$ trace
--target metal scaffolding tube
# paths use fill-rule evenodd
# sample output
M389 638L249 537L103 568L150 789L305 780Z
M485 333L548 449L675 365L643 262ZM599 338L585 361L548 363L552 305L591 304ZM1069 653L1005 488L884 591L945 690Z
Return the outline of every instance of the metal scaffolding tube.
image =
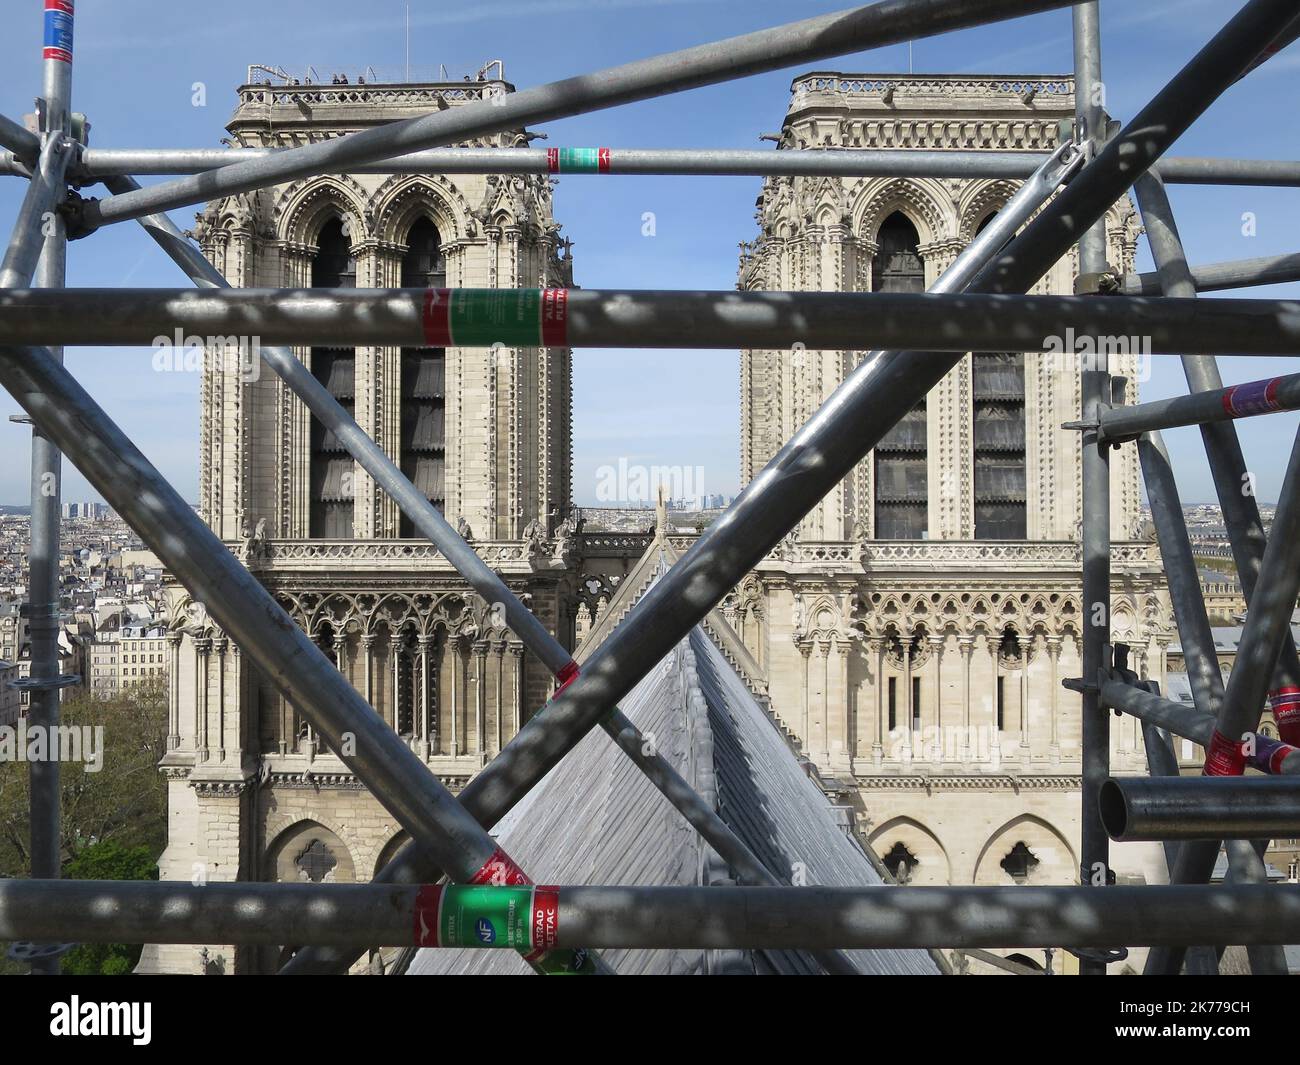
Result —
M230 552L69 373L41 348L0 348L0 383L139 535L266 677L307 716L321 737L419 844L458 882L491 875L518 875L516 866L393 729L371 707L244 566Z
M35 162L41 150L41 138L5 115L0 115L0 146L8 150L20 162L30 164Z
M67 226L60 210L66 199L65 174L75 155L71 139L72 11L47 12L42 66L42 96L36 107L41 130L41 152L20 213L19 225L30 226L31 245L38 254L33 273L26 256L7 257L0 271L0 285L6 288L31 283L38 288L62 289L66 281ZM60 544L62 457L55 443L34 422L31 431L29 548L27 602L30 651L28 720L31 726L45 730L47 736L60 725L63 679L59 648L60 606ZM29 762L30 860L32 878L57 880L62 874L62 802L59 759L53 758ZM61 971L62 939L32 947L31 970L34 974L55 975ZM61 364L63 348L55 344L48 357ZM53 24L59 34L53 48L48 35ZM34 192L41 203L29 216Z
M1300 252L1282 255L1261 257L1190 267L1192 285L1198 293L1279 284L1300 280ZM1158 272L1127 275L1122 281L1120 291L1126 295L1163 295L1164 289Z
M14 227L13 235L0 264L0 288L27 290L46 242L46 229L52 229L58 221L57 208L65 194L64 173L72 154L69 142L58 132L48 137L42 150L35 175L26 189Z
M1068 6L1069 0L883 0L874 4L791 23L472 103L288 150L274 158L251 160L85 205L83 224L87 229L324 173L336 172L418 150L725 81L792 65Z
M890 426L875 424L905 410L888 398L877 407L871 395L877 383L887 375L892 389L918 387L902 352L871 352L814 417L782 449L733 504L649 592L585 663L583 671L526 725L509 745L460 792L461 801L485 824L495 824L659 661L838 478L823 466L831 457L846 470L875 443L855 441L845 427L883 434ZM930 289L939 292L960 290L1042 205L1079 163L1079 154L1065 144L1010 199ZM409 845L375 876L378 881L411 883L437 879L440 870ZM322 949L302 951L280 971L287 974L329 971L353 959ZM648 600L659 602L650 609L651 628L628 637L627 629L646 620ZM798 491L797 514L779 498L781 490ZM746 564L741 553L755 550L752 536L770 537ZM725 529L718 549L709 545ZM660 591L667 583L675 589L665 596ZM623 688L617 695L608 695L614 684Z
M1138 946L1214 937L1230 926L1235 940L1249 944L1300 940L1300 887L1292 885L1128 886L1099 891L1074 887L734 887L561 886L552 888L456 887L369 884L211 883L197 888L187 882L40 881L0 880L0 936L75 934L86 942L321 944L354 948L364 944L484 947L461 940L435 918L439 900L470 917L511 902L528 915L546 909L557 918L555 940L559 948L584 943L601 948L881 949Z
M348 168L349 173L410 174L471 174L756 176L935 177L1023 179L1031 174L1048 158L1050 152L893 149L647 149L601 148L436 148ZM182 175L200 173L241 162L274 158L294 149L258 148L216 149L86 149L82 152L75 175L90 181L118 175Z
M1104 410L1100 418L1102 440L1114 444L1135 439L1148 431L1225 421L1300 408L1300 373L1251 382L1225 388Z
M971 151L952 149L653 149L579 148L435 148L347 168L352 173L402 174L431 173L584 175L749 176L939 177L1024 179L1051 153L1034 151ZM211 149L83 149L71 174L77 181L89 182L125 175L168 176L194 174L253 159L267 158L291 149L261 148ZM1166 157L1155 170L1169 184L1300 186L1300 162L1284 161ZM29 176L22 158L10 150L0 152L0 175Z
M1233 186L1300 186L1300 161L1181 157L1171 157L1163 160L1155 170L1163 181L1170 184L1201 184Z
M274 345L331 343L383 346L535 346L806 350L862 350L870 344L928 353L1007 350L1043 352L1092 365L1111 351L1204 352L1231 348L1238 355L1284 355L1300 349L1300 305L1293 300L1203 300L1110 296L1104 300L1068 295L1024 295L1000 293L807 292L560 289L226 289L222 290L77 288L51 291L21 289L0 293L0 343L180 347L189 336Z
M259 356L304 403L402 511L482 598L502 610L507 625L553 674L560 678L576 667L571 656L453 527L290 350L259 346ZM757 885L780 883L743 841L694 790L617 707L601 724L612 739L745 882ZM230 289L228 281L164 214L139 219L143 227L193 282L202 289ZM857 972L844 958L827 957L827 967L840 973ZM110 178L109 186L124 192L138 186L131 177Z
M1290 629L1291 617L1300 594L1300 434L1296 436L1259 570L1259 577L1250 602L1218 722L1218 733L1232 742L1256 730L1284 644L1294 647Z
M1113 709L1135 716L1143 722L1165 730L1172 734L1191 741L1203 747L1208 747L1215 725L1215 719L1212 715L1137 687L1113 674L1101 684L1101 695L1106 704Z
M1170 598L1196 711L1217 717L1222 706L1224 687L1196 566L1169 457L1159 433L1144 435L1138 442L1138 453L1162 561L1168 580Z
M1107 355L1100 353L1079 359L1081 383L1082 512L1080 529L1082 562L1082 601L1085 615L1081 654L1083 678L1081 716L1081 885L1104 886L1110 885L1109 844L1098 810L1098 790L1109 774L1110 720L1094 680L1109 657L1111 596L1110 587L1110 483L1109 448L1100 441L1096 424L1102 405L1109 399L1110 383ZM1075 78L1076 124L1092 156L1105 144L1099 10L1097 0L1074 5L1072 19ZM1106 260L1106 224L1103 215L1078 239L1080 275L1099 278L1111 270ZM1087 956L1079 958L1080 975L1105 975L1105 961Z
M1257 505L1235 428L1230 421L1202 423L1200 430L1247 605L1252 603L1265 539ZM1159 178L1148 173L1135 181L1134 188L1154 260L1167 296L1194 298L1196 291L1167 195ZM1182 846L1170 878L1172 884L1204 883L1209 880L1220 848L1216 841L1193 841ZM1222 390L1223 384L1213 356L1184 355L1181 360L1191 393ZM1288 630L1276 668L1267 672L1275 676L1274 691L1280 693L1300 686L1300 662ZM1144 974L1178 974L1187 951L1183 947L1153 949L1144 968ZM1206 740L1207 766L1216 749L1231 761L1237 760L1229 739L1215 741L1220 734L1230 737L1234 734L1218 727ZM1258 720L1258 706L1255 719L1237 732L1253 731ZM1219 712L1227 713L1226 699Z
M1300 780L1293 781L1288 777L1177 777L1161 778L1113 777L1102 785L1100 803L1102 819L1110 838L1116 841L1214 840L1231 839L1239 840L1289 838L1300 835Z

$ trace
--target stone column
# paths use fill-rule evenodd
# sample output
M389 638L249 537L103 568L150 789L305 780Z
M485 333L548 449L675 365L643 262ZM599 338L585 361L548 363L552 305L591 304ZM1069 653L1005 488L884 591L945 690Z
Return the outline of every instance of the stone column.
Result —
M903 637L902 644L903 659L904 717L904 730L905 740L902 752L902 757L905 762L910 763L913 757L913 712L912 689L911 635L910 632Z
M218 707L217 758L218 762L224 762L226 752L225 735L226 722L225 671L226 655L229 648L229 640L223 636L214 640L214 648L217 654L217 695Z
M796 638L796 645L801 656L802 679L801 690L801 742L806 752L811 750L809 700L809 694L810 670L809 661L812 648L811 642L805 638Z
M945 640L943 636L931 636L929 640L933 662L933 682L934 710L932 716L935 731L932 744L930 746L930 761L937 765L943 761L944 752L941 700L942 695L941 678L941 658Z
M476 732L474 750L475 754L482 754L486 749L485 738L486 716L486 690L487 686L486 661L488 646L486 641L480 640L472 644L475 658L476 683L475 700Z
M522 727L522 722L525 694L525 657L523 645L512 641L509 645L513 663L514 689L513 722L514 732L516 736Z
M504 676L505 655L507 646L506 640L502 639L493 645L495 669L495 746L493 750L499 752L505 743L503 736Z
M969 765L971 760L971 750L970 743L973 729L971 703L970 671L975 637L970 635L963 635L958 638L958 645L963 664L962 696L963 712L963 733L960 749L960 759L964 765Z
M1001 675L999 650L1001 641L1000 634L991 634L986 637L986 642L990 655L993 672L993 680L991 714L991 736L990 755L993 765L999 765L1001 760L1001 730L998 719L998 683Z
M1062 637L1058 635L1044 637L1050 664L1050 758L1053 765L1059 765L1060 758L1059 711L1059 664L1062 642Z
M878 767L883 764L883 741L886 712L884 697L884 669L886 641L880 638L873 638L870 642L871 649L874 654L875 664L875 721L872 754L873 763Z
M837 633L833 633L827 648L826 721L828 744L828 763L834 771L851 772L852 762L851 753L848 747L848 706L846 677L848 650L844 645L843 638Z
M427 760L430 753L430 730L429 725L431 712L430 699L430 674L431 648L434 636L423 632L418 638L419 685L418 700L418 717L416 729L420 758Z
M1020 693L1020 735L1019 746L1021 760L1028 761L1031 753L1030 748L1029 685L1029 668L1031 647L1036 638L1031 635L1021 641L1022 653Z
M399 735L403 735L399 715L399 702L401 659L400 653L403 635L400 631L390 632L389 643L389 666L390 688L388 700L389 708L389 721L391 726Z
M208 744L208 732L209 662L213 640L206 638L195 639L196 686L195 758L196 762L207 762L209 753Z
M167 749L170 751L178 748L180 744L180 651L183 635L179 630L168 631L167 640L169 647L169 703Z
M359 636L359 648L362 658L364 695L367 703L373 708L374 704L373 675L373 651L374 633L364 632Z
M462 657L460 653L461 638L457 636L449 636L447 647L452 656L452 688L450 702L450 726L451 736L449 754L455 758L460 752L459 704L464 683Z

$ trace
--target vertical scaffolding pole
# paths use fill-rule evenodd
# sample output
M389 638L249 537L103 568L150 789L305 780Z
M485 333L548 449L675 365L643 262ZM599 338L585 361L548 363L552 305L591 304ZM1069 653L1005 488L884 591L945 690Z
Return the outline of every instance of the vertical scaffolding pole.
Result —
M47 737L59 725L61 692L59 651L61 475L61 452L36 424L32 424L28 617L31 646L29 724L45 729ZM74 12L74 0L45 0L44 9L42 138L46 145L59 144L70 131ZM29 762L31 877L42 879L58 879L61 863L60 763L51 748L49 759ZM38 288L63 288L66 278L66 234L62 216L54 210L40 220L46 238L33 283ZM31 959L32 973L58 974L61 953L49 949L37 951ZM51 356L62 364L63 347L52 347Z
M1254 599L1260 565L1265 547L1265 538L1251 479L1246 467L1235 425L1230 421L1201 424L1200 430L1247 607ZM1135 182L1134 189L1152 254L1166 297L1195 298L1197 294L1165 189L1158 175L1147 173ZM1220 848L1220 841L1190 841L1180 846L1177 861L1169 879L1175 884L1208 883ZM1281 723L1286 698L1300 687L1300 664L1290 632L1286 631L1275 671L1272 696ZM1191 393L1222 389L1223 383L1214 356L1183 355L1181 361ZM1148 956L1144 974L1176 974L1182 969L1186 947L1157 947ZM1217 654L1212 651L1203 667L1217 669ZM1222 732L1222 701L1215 716ZM1253 729L1258 722L1258 711L1249 728ZM1229 855L1242 853L1237 847Z
M1166 449L1158 431L1139 438L1138 451L1173 606L1175 619L1197 711L1210 713L1218 718L1223 711L1224 687L1175 480ZM1268 882L1262 856L1267 847L1266 839L1253 845L1245 841L1228 841L1229 874L1235 882ZM1218 853L1218 841L1192 840L1175 849L1167 843L1166 851L1171 882L1176 882L1179 866L1178 852L1189 846L1189 859L1202 863L1208 858L1211 870ZM1251 970L1257 975L1286 973L1285 957L1279 947L1255 946L1248 948ZM1191 950L1186 963L1189 974L1217 971L1206 966L1215 962L1210 949L1198 947ZM1162 751L1147 750L1148 764L1153 767ZM1144 723L1144 742L1156 730Z
M1098 804L1099 789L1109 775L1109 718L1098 689L1098 673L1106 661L1110 627L1110 507L1109 446L1099 442L1097 423L1102 405L1109 400L1109 375L1106 354L1098 354L1091 366L1081 362L1082 432L1082 597L1086 616L1082 652L1082 689L1081 884L1110 885L1109 840L1102 824ZM1104 138L1098 2L1094 0L1072 8L1077 132L1094 156ZM1106 228L1103 216L1079 240L1079 277L1099 279L1109 271L1106 259ZM1105 962L1081 957L1080 975L1105 975Z

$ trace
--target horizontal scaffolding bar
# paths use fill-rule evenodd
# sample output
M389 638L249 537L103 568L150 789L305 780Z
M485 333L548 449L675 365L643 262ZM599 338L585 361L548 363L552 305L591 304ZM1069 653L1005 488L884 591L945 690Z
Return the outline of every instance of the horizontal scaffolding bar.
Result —
M1215 728L1215 716L1192 707L1181 704L1128 684L1116 677L1101 683L1102 700L1115 711L1127 713L1150 725L1164 729L1173 735L1205 747L1209 747ZM1263 771L1279 775L1300 775L1300 750L1287 744L1269 740L1261 735L1255 735L1254 741L1262 753L1250 763Z
M1300 281L1300 252L1283 255L1261 257L1190 267L1191 281L1198 292L1219 291ZM1121 294L1157 296L1165 294L1159 272L1126 275L1121 284Z
M19 163L34 164L41 150L41 142L38 136L7 117L0 114L0 146L6 149L12 158Z
M292 345L422 346L449 347L533 346L827 350L902 349L931 352L1044 351L1088 358L1104 347L1108 354L1155 352L1230 352L1242 355L1288 355L1300 351L1300 303L1287 300L1201 300L1111 296L1103 300L1067 295L606 290L582 289L225 289L85 289L15 290L0 293L0 343L114 346L189 346L190 338Z
M274 158L250 160L86 204L82 222L86 229L320 174L347 171L359 165L480 136L647 99L817 60L1068 6L1071 0L884 0L879 3L802 20L471 103L287 150Z
M1050 156L1045 152L894 149L657 149L564 147L560 148L439 148L406 154L392 159L349 167L348 173L411 174L534 174L771 176L782 175L989 178L1026 178ZM123 175L190 175L239 162L273 158L293 149L241 148L237 149L85 149L76 175L91 179Z
M923 177L979 179L1022 179L1030 175L1051 153L1026 151L939 149L651 149L595 147L559 147L555 148L434 148L346 168L349 173L400 174L517 174L641 176L780 176ZM271 158L293 149L259 148L106 149L86 148L72 174L85 182L125 175L180 176L200 173L241 162ZM1300 185L1300 162L1168 157L1156 169L1168 184ZM0 173L26 175L21 158L11 152L0 153ZM1144 281L1140 294L1157 294L1156 281Z
M462 888L446 893L426 885L218 883L0 880L0 938L98 942L472 946L458 941L445 920L448 909L472 921L513 904L530 917L540 909L553 915L554 946L639 949L838 949L1047 947L1115 947L1215 941L1227 932L1233 944L1300 942L1300 886L1245 884L1121 887L882 887L654 887ZM438 921L438 903L444 902L444 921Z
M1162 160L1154 169L1165 182L1171 184L1202 184L1248 186L1300 186L1300 161L1285 161L1214 158L1173 157Z
M1100 438L1114 444L1134 439L1146 432L1234 419L1300 408L1300 373L1268 379L1250 382L1215 390L1151 401L1131 406L1109 408L1100 414Z
M1293 838L1300 835L1300 779L1293 780L1288 776L1193 777L1137 778L1113 777L1102 785L1100 800L1102 821L1110 837L1117 841L1141 841Z

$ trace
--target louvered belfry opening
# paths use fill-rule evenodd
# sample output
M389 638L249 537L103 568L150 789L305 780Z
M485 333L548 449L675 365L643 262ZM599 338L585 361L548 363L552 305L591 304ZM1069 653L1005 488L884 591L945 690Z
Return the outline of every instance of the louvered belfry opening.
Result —
M332 432L325 429L319 420L311 420L310 453L310 501L309 536L330 539L349 539L355 535L354 514L354 461ZM317 240L317 253L312 263L311 282L313 288L356 288L356 270L350 240L341 219L333 218L323 226ZM355 415L355 348L313 347L310 354L310 366L313 374L350 415Z
M1027 534L1026 437L1025 363L1023 353L972 353L972 420L974 507L974 535L976 539L1025 539ZM991 214L981 222L976 232L982 231L995 215Z
M928 530L928 463L926 402L922 401L910 410L877 444L874 454L875 515L874 534L876 539L916 540L925 538ZM919 254L919 236L913 223L899 211L885 219L878 232L872 271L872 292L923 292L925 288L924 264Z
M445 391L446 357L445 348L402 348L401 355L401 431L399 463L402 471L440 512L444 507L446 439L445 426ZM431 221L421 217L412 226L407 237L407 249L402 262L401 287L406 288L445 287L445 265L439 232ZM413 523L403 514L400 525L400 536L407 539L417 536Z

